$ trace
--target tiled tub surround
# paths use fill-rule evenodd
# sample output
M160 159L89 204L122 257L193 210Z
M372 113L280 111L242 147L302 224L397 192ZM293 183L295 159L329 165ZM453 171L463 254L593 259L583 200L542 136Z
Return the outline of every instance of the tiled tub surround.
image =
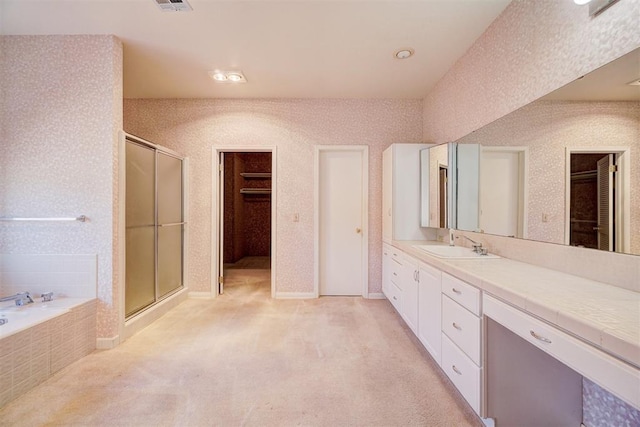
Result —
M394 241L393 245L406 253L467 282L521 310L558 328L640 370L640 292L622 288L506 258L492 259L449 259L435 258L412 246L420 244L444 244L435 242L424 242ZM612 400L621 404L616 407L627 408L624 416L635 419L640 415L637 410L625 404L595 384L588 383ZM611 406L604 400L588 399L592 407L588 408L588 413L594 418Z
M97 302L95 298L63 298L46 303L38 302L21 307L3 305L0 309L0 316L5 312L10 319L9 323L0 326L0 407L25 393L68 365L90 353L95 349L96 337L96 310Z

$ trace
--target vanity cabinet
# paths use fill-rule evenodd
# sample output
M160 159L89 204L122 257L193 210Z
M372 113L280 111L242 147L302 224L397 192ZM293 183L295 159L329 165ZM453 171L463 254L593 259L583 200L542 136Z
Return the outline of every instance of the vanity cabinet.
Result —
M418 309L419 314L418 321L418 338L437 363L441 365L441 282L442 272L439 270L424 263L420 263L419 270Z
M404 273L403 268L403 257L401 251L389 245L384 244L383 247L383 278L382 289L384 294L398 312L400 313L402 308L402 291L401 284Z
M419 314L418 310L419 302L419 283L420 279L419 274L419 262L415 259L405 254L403 269L402 287L402 304L401 315L414 334L418 335L418 322Z
M431 240L435 239L434 231L421 227L420 151L431 146L431 144L393 144L383 152L383 241L390 243L393 240Z
M442 291L441 295L442 303L442 343L441 367L477 414L482 415L483 388L482 379L483 372L482 343L482 329L481 294L480 290L446 273L442 273Z

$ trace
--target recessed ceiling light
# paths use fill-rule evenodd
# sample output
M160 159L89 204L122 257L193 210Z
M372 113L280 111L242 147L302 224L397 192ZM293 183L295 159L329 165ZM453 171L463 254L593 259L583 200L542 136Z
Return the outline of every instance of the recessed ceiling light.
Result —
M227 76L228 79L233 82L239 82L243 80L244 80L244 78L241 74L235 73L228 73Z
M593 0L574 0L574 3L578 5L584 5L589 3Z
M222 82L227 80L227 76L223 73L219 72L214 72L211 76L214 80Z
M215 70L208 72L212 79L218 83L246 83L247 80L242 71L227 71Z
M395 52L394 57L398 59L406 59L410 57L414 54L414 50L410 48L404 48Z

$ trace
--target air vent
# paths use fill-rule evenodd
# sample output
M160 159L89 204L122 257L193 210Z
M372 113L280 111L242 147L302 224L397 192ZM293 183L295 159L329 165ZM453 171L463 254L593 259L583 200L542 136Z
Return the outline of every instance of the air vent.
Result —
M160 7L161 10L166 11L192 11L192 8L186 0L154 0L156 4Z

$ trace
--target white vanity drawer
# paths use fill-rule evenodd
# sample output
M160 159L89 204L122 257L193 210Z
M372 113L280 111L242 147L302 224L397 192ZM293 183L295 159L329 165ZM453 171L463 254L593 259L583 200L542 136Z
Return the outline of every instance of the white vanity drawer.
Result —
M403 265L397 261L396 260L395 258L392 258L390 262L390 278L392 282L399 286L401 285L403 272Z
M481 366L481 319L476 316L452 300L447 295L442 295L442 330L476 365Z
M401 265L403 265L403 252L398 249L394 247L390 247L390 252L391 258Z
M454 384L476 413L480 414L480 398L481 376L482 369L477 366L443 333L442 336L442 368Z
M443 272L442 277L442 292L447 295L452 299L478 316L481 314L480 307L480 290L475 287L464 282L448 274Z
M388 292L387 297L394 307L400 314L401 311L401 301L402 293L400 289L392 282L388 285Z
M640 408L640 370L607 354L593 346L573 337L550 325L534 318L520 310L498 300L486 294L483 297L484 314L489 317L582 375L588 378L636 408Z

